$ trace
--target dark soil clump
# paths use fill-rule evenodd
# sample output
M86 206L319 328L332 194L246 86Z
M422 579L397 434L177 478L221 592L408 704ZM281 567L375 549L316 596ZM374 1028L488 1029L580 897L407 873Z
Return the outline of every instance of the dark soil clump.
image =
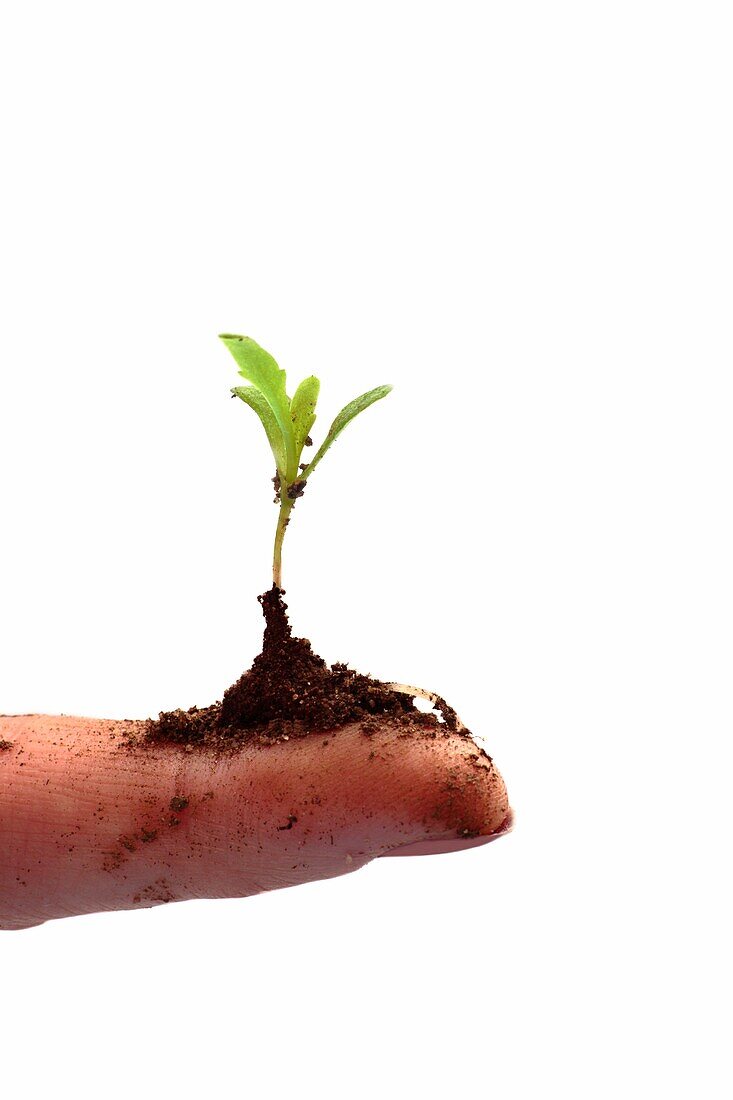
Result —
M9 741L0 739L0 752L9 751L13 747L13 743Z
M148 725L147 740L188 745L234 742L255 738L272 741L304 736L313 731L322 732L353 722L362 722L365 734L375 720L388 718L399 723L454 731L458 724L452 708L440 706L443 722L434 714L426 714L415 707L411 696L338 663L330 666L313 651L308 639L293 638L282 591L274 586L270 591L259 597L266 623L262 651L248 671L224 693L222 701L208 707L164 712Z

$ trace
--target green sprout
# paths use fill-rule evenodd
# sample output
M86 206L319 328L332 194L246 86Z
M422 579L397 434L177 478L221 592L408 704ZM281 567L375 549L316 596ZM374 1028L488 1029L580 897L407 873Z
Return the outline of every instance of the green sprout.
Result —
M282 588L282 547L284 536L295 502L303 493L310 477L330 447L350 421L376 401L387 395L393 388L389 385L379 386L358 397L345 406L335 418L323 442L309 463L300 463L304 446L312 444L310 433L316 418L315 410L321 384L315 376L308 377L298 386L292 398L286 394L286 373L278 365L272 356L249 337L224 333L220 338L234 357L240 373L251 385L232 387L232 395L238 397L255 411L263 424L276 464L275 484L279 513L275 536L273 560L273 582L278 589Z

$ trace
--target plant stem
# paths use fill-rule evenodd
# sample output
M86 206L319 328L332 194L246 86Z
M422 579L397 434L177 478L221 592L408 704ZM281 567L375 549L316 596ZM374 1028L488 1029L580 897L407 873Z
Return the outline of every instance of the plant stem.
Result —
M274 545L273 564L273 583L277 588L282 589L282 546L285 532L294 503L287 495L287 485L282 481L280 488L280 507Z

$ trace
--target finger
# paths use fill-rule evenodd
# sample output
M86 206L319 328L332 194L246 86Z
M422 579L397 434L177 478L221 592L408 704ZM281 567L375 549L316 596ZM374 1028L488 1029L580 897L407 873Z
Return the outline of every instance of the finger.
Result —
M272 743L262 739L220 749L127 743L141 736L145 724L64 717L20 716L0 719L0 742L10 746L0 753L0 928L20 928L67 915L144 907L194 898L239 897L350 872L386 853L451 849L502 834L511 820L504 782L490 760L467 735L387 722L375 731L357 725Z

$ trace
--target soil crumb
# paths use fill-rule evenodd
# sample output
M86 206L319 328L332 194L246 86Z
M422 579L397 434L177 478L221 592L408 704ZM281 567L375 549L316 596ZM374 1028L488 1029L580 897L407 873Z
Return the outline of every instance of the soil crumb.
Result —
M0 752L8 751L13 748L13 743L7 740L0 739Z
M384 683L356 672L340 662L330 666L314 652L308 639L293 637L282 590L274 586L259 598L265 620L263 647L253 664L224 694L222 700L208 707L161 712L158 719L149 721L145 736L148 741L177 743L189 746L234 743L255 738L272 742L305 736L314 731L321 733L352 722L362 722L366 734L374 721L387 718L404 725L453 732L459 728L455 713L448 705L438 707L443 718L417 710L409 694L394 690Z

